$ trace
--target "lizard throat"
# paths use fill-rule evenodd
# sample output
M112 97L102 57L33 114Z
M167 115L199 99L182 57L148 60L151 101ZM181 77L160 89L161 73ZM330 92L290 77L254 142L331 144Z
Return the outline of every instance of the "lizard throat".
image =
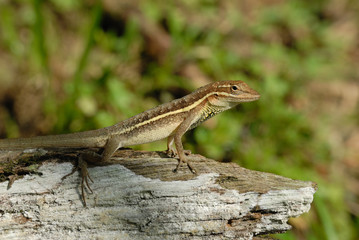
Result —
M208 105L202 110L202 111L199 118L193 123L192 124L189 129L192 129L196 127L205 121L211 118L219 113L220 113L226 110L227 109L216 108L212 106Z

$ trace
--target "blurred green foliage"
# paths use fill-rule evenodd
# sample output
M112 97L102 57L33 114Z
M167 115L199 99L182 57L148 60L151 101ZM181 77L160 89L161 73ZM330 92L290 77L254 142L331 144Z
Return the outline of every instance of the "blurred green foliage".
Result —
M321 16L329 1L309 1L295 0L260 8L256 13L255 21L248 21L248 17L229 3L223 23L218 23L221 5L218 1L184 1L180 7L175 4L162 4L156 0L140 2L139 9L149 22L164 25L171 38L171 47L164 62L143 60L146 42L142 35L139 19L128 17L118 28L114 27L108 29L103 26L107 14L100 3L91 4L78 1L53 0L49 1L34 0L30 1L17 0L15 4L0 4L1 49L11 53L14 63L25 67L23 71L40 77L48 86L43 105L45 114L51 121L52 133L73 132L109 126L143 111L193 90L195 83L177 73L178 60L196 63L206 76L214 80L233 79L243 80L261 93L262 97L259 101L242 105L231 111L223 113L208 124L198 128L186 135L185 148L220 161L233 161L247 168L274 173L297 179L317 182L319 187L311 212L305 217L307 228L298 237L294 231L276 237L283 239L321 239L355 239L359 232L358 216L351 215L347 210L344 183L334 168L337 160L328 140L328 122L325 115L313 118L298 106L308 98L308 84L317 81L331 82L344 77L348 68L346 42L332 31L330 19ZM53 70L57 60L57 54L65 49L64 44L69 44L62 37L61 23L70 29L70 34L79 35L79 41L71 43L77 46L67 57L70 70L69 79L60 79ZM5 122L8 136L19 135L15 118L8 116ZM134 148L150 150L165 150L165 142L141 145ZM55 15L69 15L62 23Z

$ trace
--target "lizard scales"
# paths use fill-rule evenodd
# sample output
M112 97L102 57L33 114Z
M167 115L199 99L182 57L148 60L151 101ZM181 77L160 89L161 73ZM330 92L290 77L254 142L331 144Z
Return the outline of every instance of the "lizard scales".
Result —
M180 123L185 119L189 112L200 105L204 105L203 106L196 119L192 122L188 130L197 127L200 123L233 106L217 106L210 103L209 98L221 95L227 98L230 94L231 86L235 86L241 84L244 91L248 96L242 98L240 102L252 101L258 99L260 95L249 87L243 81L220 81L206 85L183 97L163 104L127 119L112 126L100 129L81 132L57 135L41 136L27 138L5 139L0 139L0 149L11 150L33 148L73 148L96 147L105 147L108 136L114 135L119 136L123 136L128 139L122 146L127 146L145 143L159 140L167 137L173 133ZM157 132L152 134L147 134L150 132ZM158 131L162 128L165 131Z

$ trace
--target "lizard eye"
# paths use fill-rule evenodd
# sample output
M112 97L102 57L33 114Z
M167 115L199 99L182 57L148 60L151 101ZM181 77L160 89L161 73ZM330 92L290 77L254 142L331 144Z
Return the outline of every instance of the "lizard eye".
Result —
M239 88L235 85L230 88L234 91L237 91L238 89Z

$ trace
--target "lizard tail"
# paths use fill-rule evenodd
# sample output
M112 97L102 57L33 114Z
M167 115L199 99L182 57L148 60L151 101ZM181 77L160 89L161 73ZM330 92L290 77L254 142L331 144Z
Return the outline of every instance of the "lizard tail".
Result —
M106 143L101 135L96 134L97 130L82 132L58 135L40 136L25 138L0 139L0 150L20 150L34 148L75 148L98 147L103 147Z

